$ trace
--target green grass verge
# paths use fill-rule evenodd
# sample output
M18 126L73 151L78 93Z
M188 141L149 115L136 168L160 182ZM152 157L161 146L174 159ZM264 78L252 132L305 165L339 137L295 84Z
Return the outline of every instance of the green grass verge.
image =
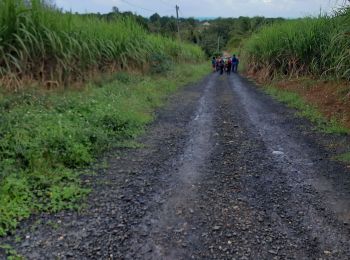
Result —
M266 86L265 90L268 94L274 97L279 101L286 104L290 107L298 110L297 114L308 119L317 126L317 128L323 132L327 133L336 134L346 134L350 133L350 130L342 126L337 120L333 119L329 120L324 117L315 107L305 101L301 96L294 92L285 90L282 90L272 86Z
M350 163L350 152L346 153L336 156L335 159L341 161L341 162Z
M109 83L105 83L90 85L81 91L45 92L39 89L32 89L16 94L0 94L0 235L6 235L17 226L20 220L29 217L32 213L45 211L56 212L65 209L74 209L78 207L82 199L90 191L80 185L79 170L91 164L96 156L113 147L124 146L135 146L134 139L142 133L146 124L152 122L154 110L163 104L165 96L175 91L181 86L197 81L209 71L207 64L199 65L177 65L177 66L163 76L144 76L121 73L115 74Z

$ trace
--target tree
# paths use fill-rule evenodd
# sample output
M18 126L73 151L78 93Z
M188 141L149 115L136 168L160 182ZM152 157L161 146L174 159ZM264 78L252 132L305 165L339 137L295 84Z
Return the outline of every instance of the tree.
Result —
M161 18L159 14L157 13L156 13L151 16L150 17L150 21L153 23L158 22L160 19Z
M112 12L118 14L120 13L119 9L117 8L119 7L113 6L112 8Z

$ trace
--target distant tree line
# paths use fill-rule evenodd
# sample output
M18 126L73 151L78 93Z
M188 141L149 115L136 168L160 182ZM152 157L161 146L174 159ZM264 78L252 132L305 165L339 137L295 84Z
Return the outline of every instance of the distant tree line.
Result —
M230 49L230 50L238 48L243 40L249 37L252 33L257 31L263 26L285 20L282 18L275 18L255 17L251 18L242 16L237 18L219 18L212 20L201 21L194 18L179 18L180 24L181 40L197 44L203 48L206 54L210 56L224 49ZM85 14L83 15L95 16L111 21L124 16L131 16L144 28L150 32L159 34L176 39L178 36L176 18L173 16L161 16L156 13L147 18L130 12L120 12L117 7L113 7L111 12L106 14Z
M244 39L248 38L252 33L258 31L262 27L266 25L282 21L285 19L281 18L275 18L255 17L251 18L242 16L237 18L218 18L214 20L206 21L211 25L205 27L199 31L199 44L205 51L209 55L216 53L217 51L221 52L222 49L231 50L238 49Z

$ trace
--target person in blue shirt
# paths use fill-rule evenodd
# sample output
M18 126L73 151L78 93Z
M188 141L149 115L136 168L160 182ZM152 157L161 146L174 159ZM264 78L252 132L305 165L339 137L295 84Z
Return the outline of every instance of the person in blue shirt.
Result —
M232 61L232 72L236 72L238 71L239 59L235 56L237 55L233 54Z

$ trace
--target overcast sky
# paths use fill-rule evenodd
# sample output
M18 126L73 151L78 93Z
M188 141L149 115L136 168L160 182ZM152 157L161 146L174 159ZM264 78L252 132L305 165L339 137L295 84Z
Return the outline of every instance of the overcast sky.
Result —
M175 6L177 3L180 7L180 16L185 17L227 17L250 16L281 17L292 18L313 15L317 15L321 12L329 12L342 0L251 0L174 0L85 0L56 0L57 6L64 9L82 13L89 12L96 12L105 13L110 12L113 6L117 7L122 11L130 11L148 17L156 12L162 15L175 15Z

